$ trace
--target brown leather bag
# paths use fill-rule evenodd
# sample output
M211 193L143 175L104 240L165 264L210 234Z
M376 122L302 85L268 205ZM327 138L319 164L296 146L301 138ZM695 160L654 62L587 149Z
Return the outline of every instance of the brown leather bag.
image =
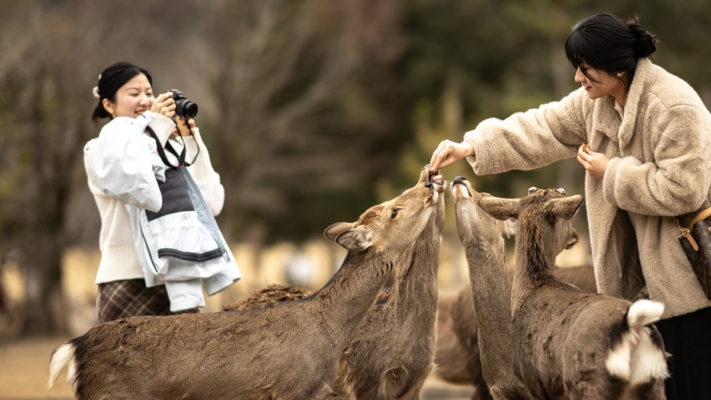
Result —
M707 298L711 299L711 206L702 210L682 216L674 217L676 223L680 230L679 238L681 245L689 260L693 270Z

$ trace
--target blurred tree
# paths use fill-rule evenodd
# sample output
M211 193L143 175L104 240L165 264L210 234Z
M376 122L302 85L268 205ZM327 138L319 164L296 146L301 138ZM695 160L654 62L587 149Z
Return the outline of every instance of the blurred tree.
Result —
M151 24L152 13L162 11L136 1L133 8L123 4L85 0L64 2L42 1L5 1L0 2L4 21L0 29L0 129L0 256L12 252L23 269L25 285L25 334L45 334L65 331L61 292L61 258L66 246L77 243L86 227L91 224L91 245L98 242L98 213L86 186L86 177L83 171L83 144L99 130L91 126L90 114L97 101L90 94L101 70L121 57L119 53L130 54L127 58L150 59L136 54L156 54L153 50L139 48L152 41L127 40L137 33L159 39L169 29ZM171 15L168 7L163 20L169 24ZM122 46L131 50L117 52Z
M55 332L64 328L61 311L60 282L60 261L65 242L64 233L67 202L73 186L77 161L81 159L81 146L89 135L88 123L77 123L79 115L86 116L87 102L77 101L75 86L78 63L72 59L83 59L82 49L75 45L80 39L67 21L60 19L38 4L12 2L3 7L4 19L1 30L0 53L11 55L0 63L0 159L3 165L0 171L0 253L13 249L20 250L26 286L25 332L31 334Z
M217 170L221 172L226 192L225 216L219 220L226 232L236 238L268 242L285 239L304 240L334 222L358 218L352 211L370 207L374 198L371 182L388 170L390 155L400 142L392 129L393 76L386 69L400 54L401 40L398 30L398 3L367 0L355 2L325 2L317 0L284 1L268 0L259 2L210 2L210 20L207 40L211 47L211 94L216 102L210 140Z

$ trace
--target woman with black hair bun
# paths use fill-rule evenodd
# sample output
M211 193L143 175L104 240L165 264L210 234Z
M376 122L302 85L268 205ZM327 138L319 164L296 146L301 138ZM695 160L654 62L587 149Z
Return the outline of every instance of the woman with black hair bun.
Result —
M466 132L461 143L446 140L440 143L430 159L430 170L437 170L465 157L478 175L537 168L562 159L575 157L586 171L585 184L588 223L598 292L632 300L646 288L650 298L666 305L662 319L656 324L662 336L666 350L672 355L668 360L670 378L666 380L665 390L669 399L707 399L711 390L711 341L705 340L711 330L711 301L706 297L679 242L679 230L672 217L694 212L711 204L711 115L697 93L686 82L654 64L649 58L656 50L657 37L641 27L636 17L627 21L610 14L595 14L575 25L565 44L566 55L575 69L575 81L582 86L559 101L542 105L538 108L514 114L503 120L493 118L482 121L474 130Z
M178 117L173 93L169 91L154 97L151 76L146 69L127 62L119 62L103 70L92 93L99 100L91 116L95 124L104 117L111 120L102 127L99 137L89 141L84 148L84 160L89 186L98 206L102 223L99 243L102 256L96 278L98 287L97 310L99 323L132 316L196 312L204 305L203 288L210 295L217 293L242 277L236 263L213 218L223 207L224 191L220 178L211 165L209 155L193 119Z

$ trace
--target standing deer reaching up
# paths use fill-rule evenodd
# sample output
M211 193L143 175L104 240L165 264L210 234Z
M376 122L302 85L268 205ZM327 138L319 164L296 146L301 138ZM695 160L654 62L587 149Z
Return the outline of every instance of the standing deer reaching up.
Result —
M438 297L437 282L440 248L440 235L445 222L444 196L441 196L434 214L430 219L426 227L416 240L409 263L398 263L394 268L395 279L391 289L380 293L376 303L369 310L356 329L356 333L341 357L338 369L338 391L341 399L354 398L360 400L372 400L419 399L421 389L433 366L437 301ZM444 191L444 183L441 176L429 172L426 165L420 179L424 179L429 175L430 181L436 184L438 189Z
M189 314L160 317L132 317L102 324L60 346L53 352L50 362L50 386L54 383L64 365L69 364L68 378L78 399L161 399L194 398L253 400L261 399L324 399L331 393L339 359L396 263L412 263L414 244L438 208L442 190L437 183L419 182L395 199L367 209L355 223L337 223L325 229L325 236L349 250L341 268L323 288L307 298L228 312Z
M532 399L531 395L513 372L511 341L511 289L506 277L505 266L505 246L503 234L509 235L514 233L514 226L511 221L499 221L482 210L478 205L479 200L490 195L476 192L468 181L461 176L452 180L451 191L455 209L455 217L458 234L464 248L468 264L474 312L478 329L478 344L482 373L493 399ZM483 399L488 397L486 391L482 391L476 395ZM571 236L570 241L577 241L577 236Z
M497 219L517 218L520 222L516 238L516 257L511 299L511 310L513 318L512 336L514 371L536 399L664 399L664 379L668 376L666 358L661 337L653 323L659 319L663 311L663 304L647 300L630 301L605 295L585 293L575 287L556 280L552 273L557 250L565 245L574 230L570 221L583 201L582 195L566 197L564 189L542 190L531 188L527 197L520 199L506 199L486 197L479 200L480 207Z
M478 193L464 177L457 177L452 182L452 198L455 205L455 216L459 237L464 246L470 274L470 282L453 295L440 295L438 302L437 337L435 348L435 375L446 382L463 385L473 385L475 389L471 400L487 400L492 398L484 373L499 397L516 398L511 389L502 389L507 395L501 395L502 387L520 387L520 383L511 382L514 378L512 365L510 307L511 285L513 277L513 266L508 263L504 264L504 242L502 235L511 236L514 232L517 224L510 221L503 223L484 212L477 204L480 198L487 195ZM596 293L596 284L592 265L582 265L576 267L554 268L553 274L561 281L573 284L586 292ZM475 307L482 316L483 326L480 333ZM481 352L487 364L483 369ZM577 236L571 236L570 244L577 240ZM500 278L505 274L506 281Z
M338 376L334 389L336 393L330 398L349 399L418 399L421 388L432 367L435 336L435 318L437 306L437 275L439 260L440 234L444 224L444 196L440 196L436 209L412 249L413 256L395 264L393 268L395 276L393 287L388 290L382 290L356 329L354 336L341 357L338 369ZM255 293L243 300L224 305L223 309L227 311L275 301L292 301L308 292L303 289L287 286L272 285ZM444 183L439 175L432 173L425 167L420 176L420 182L429 181L435 185L435 190L444 191Z

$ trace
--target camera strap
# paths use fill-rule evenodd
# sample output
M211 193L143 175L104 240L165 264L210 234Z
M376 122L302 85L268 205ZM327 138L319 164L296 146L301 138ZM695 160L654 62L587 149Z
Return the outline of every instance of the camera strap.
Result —
M146 131L156 142L158 155L166 166L176 169L186 165L191 165L185 163L186 151L186 147L183 141L183 148L180 154L173 148L169 141L167 141L164 149L152 128L147 125ZM166 156L165 151L166 150L173 154L178 160L178 165L172 165Z

